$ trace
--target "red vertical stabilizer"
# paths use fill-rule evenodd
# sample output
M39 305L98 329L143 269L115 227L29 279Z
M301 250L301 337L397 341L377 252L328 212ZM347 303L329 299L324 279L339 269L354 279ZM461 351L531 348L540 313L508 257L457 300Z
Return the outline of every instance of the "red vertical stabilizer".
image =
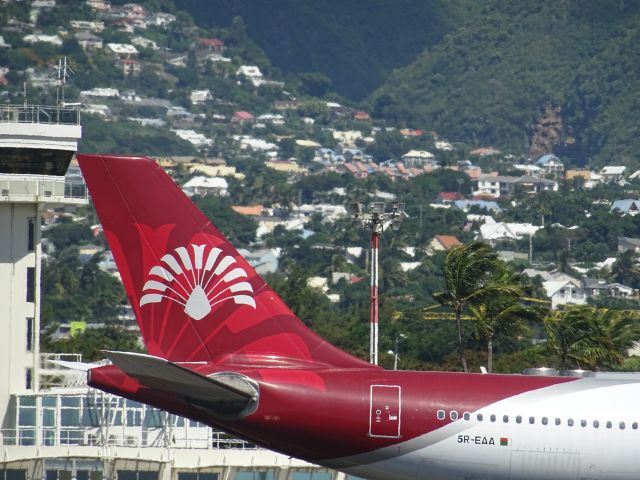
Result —
M262 362L278 364L321 364L343 367L366 367L370 365L336 348L305 327L302 323L160 167L153 160L146 158L78 154L78 160L124 284L130 302L136 315L148 353L173 361Z

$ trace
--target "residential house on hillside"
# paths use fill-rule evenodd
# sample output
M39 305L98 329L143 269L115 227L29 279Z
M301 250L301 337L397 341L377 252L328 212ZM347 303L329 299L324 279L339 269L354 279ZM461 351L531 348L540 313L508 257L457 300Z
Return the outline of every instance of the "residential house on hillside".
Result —
M589 189L602 182L602 178L600 175L585 168L580 169L570 169L565 171L564 177L566 181L571 181L577 178L582 179L583 187Z
M233 115L231 119L232 122L242 124L247 123L251 123L254 121L254 117L251 113L244 111L236 111Z
M623 199L614 201L610 209L611 212L616 212L622 215L637 215L640 211L640 200L634 199Z
M111 7L111 3L109 1L105 0L86 0L86 4L92 9L96 11L102 12L106 12L110 11Z
M587 303L588 293L585 289L580 281L575 279L562 279L558 280L550 280L543 282L543 287L547 296L551 300L552 309L557 309L559 306L568 304L583 305Z
M547 174L557 175L561 174L564 170L564 165L562 161L556 156L552 154L547 154L542 156L536 161L536 165L541 168L542 173Z
M225 49L225 45L223 41L217 38L198 38L198 44L202 47L208 50L209 52L219 54L217 55L222 55ZM255 67L256 69L259 67ZM259 68L258 71L259 74Z
M600 177L602 178L603 182L610 183L620 183L624 178L625 166L605 166L599 173Z
M491 147L483 147L472 150L468 153L473 156L483 157L497 155L501 154L501 151L495 148Z
M126 58L118 60L118 64L122 71L125 77L130 76L136 76L140 74L142 68L141 64L138 60L134 59L129 59Z
M447 251L456 246L461 244L457 237L450 235L436 235L429 244L426 249L427 253L432 254L439 251Z
M85 31L89 32L100 33L104 31L105 25L103 21L75 20L71 20L70 23L71 28L77 31Z
M485 223L479 226L479 235L478 239L487 242L493 246L497 242L501 240L519 240L526 236L533 236L541 228L528 223L512 223L498 222L496 223Z
M453 207L464 211L468 211L471 208L475 207L481 210L485 210L489 212L493 212L498 213L502 212L502 208L494 201L480 200L457 200L453 202Z
M89 32L85 31L80 31L74 35L78 43L85 52L89 52L103 48L103 42L101 38Z
M57 35L48 35L40 33L35 33L33 34L28 34L23 37L23 41L30 44L43 43L50 44L56 46L62 46L62 39Z
M249 65L241 65L236 72L236 76L243 77L250 81L254 87L259 87L263 82L263 75L259 68L260 67Z
M279 264L279 251L272 249L263 249L255 250L239 249L238 251L242 256L254 269L259 275L264 275L277 272Z
M623 253L630 250L636 253L640 253L640 238L622 237L618 237L618 246L617 248L618 252Z
M120 58L126 59L130 59L136 57L139 53L135 46L130 44L108 43L107 45L107 49L116 54Z
M427 164L438 164L435 161L435 156L431 153L427 151L421 150L411 150L403 155L402 156L402 160L405 165L411 167L415 166L422 167Z
M193 105L203 105L213 100L213 98L209 89L202 90L195 90L191 91L190 96L190 100Z
M439 193L436 200L435 200L434 204L450 205L454 202L458 200L463 200L463 195L458 192L454 192L444 191Z
M148 38L140 36L136 36L131 39L131 43L136 46L144 49L159 50L159 48L156 42Z
M477 181L477 189L473 194L479 196L486 196L494 198L506 197L514 194L519 187L523 192L530 194L535 194L544 191L557 191L559 185L555 181L543 178L531 176L523 176L517 177L493 175L480 175Z
M184 184L182 190L189 196L197 195L204 196L210 196L208 195L223 197L228 195L228 184L225 178L218 177L195 176Z
M176 21L176 16L172 14L168 13L161 12L157 12L148 16L147 19L148 24L151 26L165 27Z

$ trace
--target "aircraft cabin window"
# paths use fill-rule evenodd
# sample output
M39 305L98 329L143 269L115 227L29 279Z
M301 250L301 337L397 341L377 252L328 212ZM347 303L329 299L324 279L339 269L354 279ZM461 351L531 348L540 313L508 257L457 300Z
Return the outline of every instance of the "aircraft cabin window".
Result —
M437 419L440 420L444 420L446 416L445 411L443 410L438 410L437 413Z
M593 422L593 426L594 428L598 428L599 426L599 422L598 420L594 420Z
M470 420L470 413L468 412L464 412L463 417L466 421Z
M493 422L497 421L496 420L496 415L494 414L493 413L490 417L490 421Z
M548 418L546 417L542 417L542 420L541 421L543 425L547 425L548 423Z
M522 416L518 415L517 417L516 415L516 423L520 424L522 421Z
M582 421L581 419L581 425L582 427L586 427L587 425L587 421L583 419Z
M635 422L633 423L632 424L632 429L637 430L638 428L638 424L639 423Z
M623 430L626 428L625 422L621 422L619 423L619 427L622 431Z
M480 412L478 415L477 413L477 419L478 421L482 421L483 420L483 416Z
M555 425L561 425L561 420L560 418L556 418L555 421Z
M611 421L607 421L606 424L606 428L610 429L611 427L612 429L612 423Z
M569 418L567 422L567 424L570 428L571 427L574 425L574 420L571 418Z
M535 423L535 419L532 415L530 418L529 416L529 422L530 424L534 424Z
M504 415L503 417L503 421L504 423L508 423L509 421L509 417L508 415Z
M458 419L458 412L456 411L451 411L450 414L450 418L453 422L454 421Z

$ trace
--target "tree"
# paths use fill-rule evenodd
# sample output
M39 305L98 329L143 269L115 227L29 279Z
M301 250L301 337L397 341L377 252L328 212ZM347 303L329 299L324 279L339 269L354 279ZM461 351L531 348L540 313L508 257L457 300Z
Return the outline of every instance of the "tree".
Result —
M487 342L487 369L490 374L493 369L493 343L496 336L502 334L514 337L526 333L528 329L526 322L538 320L538 311L522 304L515 298L509 295L503 295L488 300L484 303L477 306L470 305L469 307L474 323L475 334L478 339Z
M548 338L547 345L550 351L559 356L560 360L560 369L567 369L571 360L578 368L585 366L592 368L603 366L620 365L626 356L626 352L634 343L640 339L640 323L626 312L618 310L599 309L588 306L579 306L567 309L555 317L550 316L545 319L545 328Z
M331 87L331 79L324 74L319 72L314 72L310 73L301 73L296 76L300 82L300 90L302 94L317 97L323 97Z
M467 304L478 304L492 295L509 295L514 297L518 295L520 291L519 286L497 282L493 275L500 269L500 264L496 254L492 251L490 246L481 242L473 242L453 247L446 255L443 264L443 273L446 291L434 293L433 298L442 305L451 306L454 310L458 331L458 338L459 358L464 372L468 371L464 350L463 333L461 318L463 310Z

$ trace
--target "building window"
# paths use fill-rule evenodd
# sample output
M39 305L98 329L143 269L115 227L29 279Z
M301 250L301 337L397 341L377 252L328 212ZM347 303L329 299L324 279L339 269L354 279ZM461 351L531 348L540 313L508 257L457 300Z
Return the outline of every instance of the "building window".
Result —
M27 267L27 281L26 302L34 302L35 296L35 267Z
M33 348L33 340L34 334L33 336L34 328L34 318L30 317L26 317L26 350L27 352L31 352Z
M32 370L31 368L27 368L26 370L25 379L25 387L27 390L31 390L32 388Z
M35 247L35 217L29 217L27 221L28 223L27 248L29 252L30 252L34 251Z
M26 470L22 469L0 469L0 480L26 480Z

